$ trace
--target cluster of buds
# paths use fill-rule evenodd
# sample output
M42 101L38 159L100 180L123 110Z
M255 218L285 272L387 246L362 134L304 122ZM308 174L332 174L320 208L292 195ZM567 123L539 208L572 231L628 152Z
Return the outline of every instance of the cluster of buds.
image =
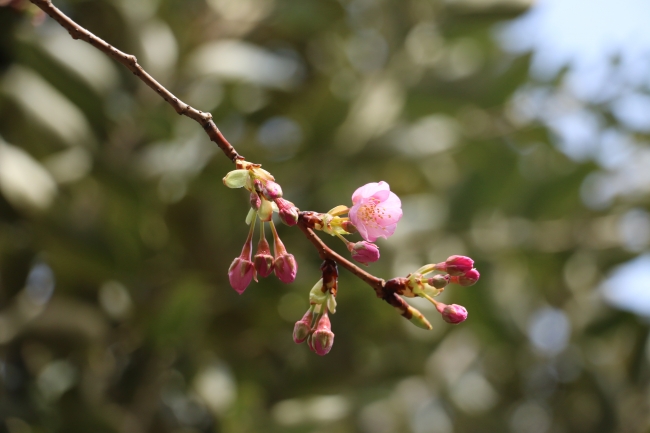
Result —
M463 306L455 304L447 305L432 298L441 294L449 283L458 284L462 286L470 286L476 283L480 277L479 273L474 267L474 261L468 257L455 255L450 257L444 262L426 265L404 278L396 278L388 281L385 286L397 294L407 297L421 297L430 301L441 315L444 321L453 324L461 323L467 319L467 311ZM428 277L427 275L435 271L447 272L444 274L438 274Z
M223 179L223 184L230 188L241 188L243 187L251 193L250 198L251 208L247 221L252 218L252 213L257 212L261 221L271 221L273 211L278 213L281 221L287 225L292 226L297 224L299 216L299 209L292 203L284 199L282 190L279 184L275 183L275 178L267 171L261 168L261 165L252 163L242 160L236 160L236 169L228 173Z
M297 224L299 211L292 203L282 198L282 189L275 181L271 174L262 169L260 165L238 160L237 169L229 172L223 180L224 184L231 188L246 188L250 193L250 210L246 218L246 223L250 225L249 233L241 253L232 263L228 273L231 286L239 293L243 293L254 278L257 282L257 276L266 277L273 273L284 283L290 283L294 281L297 273L297 264L293 255L288 253L277 232L272 220L272 212L278 212L281 221L290 226ZM260 238L255 256L251 259L252 249L252 241L255 224L258 218L261 220ZM265 235L264 228L267 221L272 229L274 254L271 255L270 247Z
M317 354L323 356L330 352L334 341L334 334L331 330L331 324L328 313L334 314L336 310L336 302L335 298L338 286L338 272L336 263L331 260L325 260L321 267L322 277L314 286L310 292L310 307L301 319L297 321L294 327L293 338L295 343L300 344L306 340L310 350Z
M288 253L277 232L272 220L273 212L277 212L280 218L286 225L293 226L299 222L310 229L322 231L343 241L353 260L365 265L375 262L380 258L379 247L374 243L379 237L386 238L393 234L402 215L401 202L385 182L367 184L357 189L352 196L352 208L341 204L326 213L300 212L294 204L282 198L282 190L273 177L259 165L240 160L235 171L230 172L223 180L225 185L231 188L244 188L250 192L250 210L245 222L251 227L240 256L234 260L229 270L230 284L240 295L257 276L266 277L273 273L284 283L292 283L296 276L297 266L294 256ZM463 256L451 256L444 262L426 265L405 277L391 279L382 284L381 297L415 325L425 329L432 329L431 325L423 315L401 297L421 297L431 301L445 322L456 324L466 321L467 313L465 307L455 304L447 305L434 299L451 283L469 287L478 281L480 274L474 267L473 259ZM309 292L310 307L294 327L293 338L296 343L307 341L309 348L318 355L330 353L334 340L329 314L335 314L338 274L336 262L326 258L321 267L322 277ZM255 254L252 258L252 239L257 218L261 221L260 238ZM273 236L273 256L264 232L266 222L270 225ZM363 240L355 242L350 241L344 237L358 232Z

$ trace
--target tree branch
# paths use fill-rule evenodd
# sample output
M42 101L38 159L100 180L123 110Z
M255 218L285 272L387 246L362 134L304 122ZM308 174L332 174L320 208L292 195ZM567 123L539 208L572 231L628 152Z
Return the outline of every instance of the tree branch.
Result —
M137 77L162 97L165 101L171 105L178 114L186 116L194 120L203 127L211 141L215 142L228 158L233 162L239 159L243 159L226 139L213 121L211 113L198 110L183 102L158 82L139 65L135 56L123 52L117 49L79 25L52 4L51 0L29 0L55 20L68 31L73 39L80 39L88 43L125 66Z

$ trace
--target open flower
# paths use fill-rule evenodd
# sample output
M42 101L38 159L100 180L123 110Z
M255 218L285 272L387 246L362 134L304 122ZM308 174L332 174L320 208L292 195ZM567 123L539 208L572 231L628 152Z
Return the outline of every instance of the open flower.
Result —
M350 219L358 231L362 238L369 242L373 242L380 237L386 238L394 233L397 223L402 216L401 202L397 195L390 191L389 185L382 181L378 183L369 183L357 189L352 196L353 207L348 211Z

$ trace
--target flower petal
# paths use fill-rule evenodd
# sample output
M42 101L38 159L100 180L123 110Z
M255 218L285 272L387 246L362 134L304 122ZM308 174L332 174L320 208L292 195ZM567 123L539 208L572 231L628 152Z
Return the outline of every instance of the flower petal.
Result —
M388 190L380 190L376 192L371 196L371 197L380 201L381 202L383 202L389 198L390 194L393 194Z
M403 214L401 208L389 207L383 206L383 204L377 206L378 214L377 221L376 219L377 224L383 227L389 224L393 224L398 222L401 218Z
M361 200L372 196L379 191L384 190L390 190L389 186L386 182L382 181L378 183L372 182L360 187L354 192L352 196L352 200L353 204L357 204Z

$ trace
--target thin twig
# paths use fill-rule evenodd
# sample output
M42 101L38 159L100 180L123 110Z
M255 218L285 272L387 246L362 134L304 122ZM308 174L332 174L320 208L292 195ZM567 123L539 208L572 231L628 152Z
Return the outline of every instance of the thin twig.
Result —
M179 115L184 115L198 122L206 132L211 141L215 142L228 158L233 162L238 159L243 159L225 138L213 121L211 113L198 110L183 102L158 82L139 65L135 56L120 51L75 22L53 5L50 0L29 0L55 20L68 31L73 39L80 39L88 43L125 66L137 77L169 103Z
M335 261L341 266L345 268L372 287L375 291L378 297L383 298L384 296L384 280L376 277L363 270L331 249L315 234L313 230L306 225L304 219L299 219L298 225L310 242L315 246L319 253L320 257L324 260L330 259Z

